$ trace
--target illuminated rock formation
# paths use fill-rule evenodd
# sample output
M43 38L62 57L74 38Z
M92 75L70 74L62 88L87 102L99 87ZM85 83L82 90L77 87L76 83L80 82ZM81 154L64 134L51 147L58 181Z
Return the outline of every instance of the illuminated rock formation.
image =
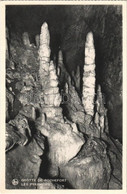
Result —
M50 40L50 36L47 23L44 23L41 28L40 41L40 62L45 61L45 62L49 62L50 60L50 46L49 48ZM42 62L41 64L43 64Z
M51 61L49 65L49 73L47 85L43 92L44 100L43 113L45 113L47 117L48 118L52 118L52 119L57 121L59 122L63 122L63 120L62 109L59 107L61 103L61 97L59 93L58 82L56 74L56 72L53 62Z
M87 34L85 46L85 54L84 65L83 82L83 95L82 100L86 114L93 116L94 114L94 106L95 90L95 52L94 45L93 36L92 32L91 32Z
M58 116L61 115L60 119L58 119L58 120L62 119L62 115L61 113L62 111L60 107L59 106L61 102L61 98L59 93L57 76L56 75L56 71L52 60L50 63L50 46L49 48L50 41L50 37L48 29L48 26L45 22L42 26L41 30L40 39L40 48L39 52L40 58L40 67L39 72L41 84L43 89L43 93L42 93L44 101L43 109L43 113L45 113L47 117L52 118L54 118L55 116L56 120Z
M48 157L51 162L52 166L55 166L55 170L54 172L54 167L50 170L50 174L54 174L57 173L58 167L61 164L65 163L75 156L77 154L84 142L84 138L83 138L82 134L79 133L77 127L72 123L67 120L65 121L63 117L62 110L60 106L62 100L59 92L57 75L56 74L56 70L53 61L50 61L49 35L48 28L47 24L45 22L42 26L41 30L40 41L40 67L39 72L42 88L43 93L44 103L42 106L42 111L41 116L36 124L38 130L40 130L42 134L46 136L48 138L49 148L49 153ZM60 55L59 53L60 59L59 63L61 61L62 61L61 53Z
M49 47L50 37L48 29L48 27L47 23L44 23L41 28L40 41L39 55L40 61L40 65L39 72L41 84L43 87L45 89L48 82L49 65L50 61L50 49Z
M57 115L60 119L58 120L63 123L63 120L62 109L59 107L62 99L61 98L60 93L59 95L58 81L54 64L52 61L50 63L50 47L49 49L50 39L48 29L48 27L46 23L45 22L42 26L41 30L40 41L40 68L39 70L40 80L42 80L42 84L44 101L43 109L43 113L45 113L47 118L52 118L54 121L57 117ZM63 60L62 53L63 52L59 51L59 57L58 61L59 66L63 67ZM44 44L44 48L43 46Z
M46 122L47 123L43 122L44 123L38 122L36 126L40 130L42 134L48 138L49 146L49 155L48 155L50 160L54 165L58 166L67 162L77 154L81 148L81 147L84 143L85 142L82 134L78 132L76 125L73 125L75 124L68 121L68 120L63 123L58 122L54 122L54 120L49 120L48 118ZM41 122L43 119L40 118Z
M122 147L117 140L113 139L108 132L108 124L104 100L102 91L106 92L106 108L109 99L109 107L116 113L115 120L119 123L118 117L120 109L114 109L115 99L122 101L120 95L119 99L113 89L117 90L116 83L118 83L118 89L120 84L121 76L120 67L121 59L118 53L120 45L115 44L116 38L111 28L108 29L107 11L101 22L97 24L97 19L92 26L94 14L91 19L91 12L89 9L90 17L87 13L89 6L83 7L86 14L81 14L82 7L73 7L74 13L74 18L71 13L69 23L59 21L64 17L56 21L51 17L56 9L53 7L43 12L41 20L48 19L51 31L51 43L47 24L45 22L42 26L40 35L36 35L35 40L36 46L30 43L28 33L24 33L22 42L20 33L23 28L25 32L29 28L30 38L37 32L36 26L39 26L40 20L30 26L25 29L26 24L20 28L20 22L17 27L12 24L7 20L7 24L9 27L9 33L11 36L6 35L9 42L7 49L6 72L7 101L6 106L7 125L6 129L6 182L8 188L16 189L58 189L62 188L67 189L122 189ZM84 43L83 38L89 28L93 31L101 44L95 43L97 56L96 58L97 83L101 84L103 91L100 86L95 85L95 53L92 33L89 33L86 38L84 68L84 72L81 71L82 64ZM58 178L59 181L61 177L67 181L65 185L62 183L56 185L52 180ZM36 185L38 178L42 178L42 185ZM64 14L68 16L67 12L72 13L70 6ZM109 126L112 125L108 112ZM83 93L81 90L80 81L83 86ZM108 9L113 13L116 13L111 8ZM116 35L119 28L115 27ZM22 21L29 23L26 18ZM108 93L106 88L111 89ZM117 38L119 44L121 39ZM51 44L52 52L49 49ZM18 186L14 184L18 181ZM113 130L117 131L115 126ZM49 12L53 9L53 12Z

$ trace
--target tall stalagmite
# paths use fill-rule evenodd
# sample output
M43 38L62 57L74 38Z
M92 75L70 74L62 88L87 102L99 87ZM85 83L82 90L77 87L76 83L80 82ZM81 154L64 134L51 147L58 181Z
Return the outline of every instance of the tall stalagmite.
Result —
M39 72L41 84L43 87L44 89L46 86L47 79L45 78L49 78L47 76L49 72L49 68L50 56L50 51L51 53L49 45L50 41L50 37L48 29L48 27L47 23L44 23L41 28L40 41L39 58L40 56L40 67Z
M40 67L39 72L40 80L42 88L42 98L43 96L42 112L41 117L36 126L40 130L43 135L47 136L49 145L49 155L48 155L50 162L51 160L52 167L50 171L50 174L54 174L53 175L57 173L57 166L61 164L61 163L65 163L75 156L81 148L84 142L84 138L83 138L82 134L79 133L77 127L74 123L68 121L67 119L63 118L62 109L60 106L62 100L59 91L58 84L58 80L55 67L53 61L50 61L50 53L49 42L50 38L49 36L48 27L46 23L45 22L42 26L41 30L40 41ZM74 149L71 148L73 147Z
M61 102L61 97L59 93L58 83L55 67L52 60L50 63L50 46L49 48L50 41L50 37L47 23L44 23L42 26L41 30L40 39L40 52L39 50L40 58L40 67L39 71L40 79L42 87L42 91L44 101L43 108L43 113L46 114L46 117L58 120L62 120L63 118L62 113L62 109L59 107Z
M87 34L85 46L85 58L84 62L85 62L84 66L83 81L83 95L82 100L86 114L93 116L94 114L94 105L95 89L95 54L94 43L92 31Z

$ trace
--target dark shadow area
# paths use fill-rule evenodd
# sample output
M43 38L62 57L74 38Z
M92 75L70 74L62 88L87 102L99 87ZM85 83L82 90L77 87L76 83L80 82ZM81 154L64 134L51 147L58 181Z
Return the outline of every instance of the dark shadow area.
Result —
M39 177L44 178L42 179L47 179L52 178L48 176L50 175L48 174L50 163L48 159L49 147L47 138L45 136L45 141L44 146L45 148L44 153L41 159L42 159L42 162L40 168Z

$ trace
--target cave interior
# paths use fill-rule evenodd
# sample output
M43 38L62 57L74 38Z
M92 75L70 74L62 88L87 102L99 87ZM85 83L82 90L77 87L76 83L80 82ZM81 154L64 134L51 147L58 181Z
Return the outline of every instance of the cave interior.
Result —
M6 187L10 189L14 188L35 189L122 189L122 5L14 5L8 5L6 8ZM20 181L17 185L15 177Z

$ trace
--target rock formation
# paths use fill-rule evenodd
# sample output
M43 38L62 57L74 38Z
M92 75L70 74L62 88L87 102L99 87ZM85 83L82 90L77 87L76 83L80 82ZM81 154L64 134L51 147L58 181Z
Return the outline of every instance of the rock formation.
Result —
M99 129L101 134L105 133L103 132L109 133L108 129L107 112L106 108L104 106L105 100L103 95L102 97L101 87L102 86L98 85L97 92L97 98L95 103L96 107L95 115L94 118L94 122L97 126Z
M82 104L81 100L78 93L77 93L76 89L72 83L72 79L74 79L75 78L71 78L71 77L67 71L63 62L63 55L61 50L59 51L58 60L58 64L57 71L61 72L59 73L58 74L58 78L60 83L60 87L61 85L63 86L63 90L61 90L62 102L63 107L64 109L67 113L66 117L73 122L81 126L80 129L83 133L84 131L84 126L83 128L85 115L84 110L84 108ZM75 83L78 83L79 85L79 82L76 78L79 79L79 68L77 68L77 74L78 78L76 77L75 79ZM67 80L67 82L64 81ZM78 88L79 90L79 87Z
M50 63L49 60L50 62L49 36L48 27L46 23L45 22L42 26L41 30L40 41L40 68L39 73L43 91L44 104L42 106L42 114L37 124L36 125L38 130L40 130L42 134L46 136L48 138L49 148L49 156L48 156L51 161L53 167L54 166L56 166L55 173L52 166L51 170L49 170L54 172L50 172L50 174L54 175L58 170L58 166L61 164L65 163L75 156L77 154L84 142L84 138L83 137L78 131L78 129L76 130L73 123L64 120L62 112L62 108L60 106L61 100L62 100L59 92L58 85L58 81L56 73L55 67L52 61ZM44 45L45 49L42 47Z
M23 37L19 37L12 33L9 41L10 57L6 56L7 69L6 74L6 96L7 100L6 107L6 187L9 189L84 189L122 189L122 146L118 141L110 137L109 130L108 118L102 91L102 85L98 80L95 84L97 73L95 77L95 50L94 45L96 45L93 39L93 33L88 28L82 36L80 25L71 25L70 29L75 29L75 34L80 38L75 40L71 33L72 44L69 45L69 54L65 51L62 42L62 35L58 34L58 44L54 50L54 46L55 38L52 29L49 33L47 22L42 24L40 36L35 34L39 33L37 32L29 35L35 37L36 46L30 43L28 32L23 33ZM81 41L86 35L84 66L81 58L81 64L73 59L75 68L70 71L66 60L73 57L75 53L79 52L79 58L82 57L83 39L81 47ZM33 182L25 182L24 179L36 180ZM73 48L73 40L78 46ZM49 29L51 29L51 24L49 19ZM83 83L83 90L81 93L81 86ZM83 68L83 79L81 73ZM62 178L66 181L62 183ZM55 179L59 181L56 184ZM51 42L50 39L50 34L51 32Z
M86 112L86 114L93 116L94 114L94 108L95 90L95 54L94 43L93 36L92 32L89 32L87 35L86 39L85 48L84 70L83 77L83 95L82 100L84 108Z
M15 144L19 144L24 146L25 145L27 144L31 136L31 131L29 127L27 119L22 115L20 114L18 114L15 118L14 120L10 120L6 127L6 151L10 150Z
M41 162L40 156L44 155L43 154L43 152L42 145L41 148L38 142L34 137L27 146L18 146L14 148L16 149L12 149L6 153L6 188L11 189L35 189L37 188L36 184L36 180L37 180L40 168ZM44 138L41 138L41 146L43 143L44 145ZM18 184L15 184L16 180L18 180ZM29 181L26 180L30 179L29 180Z
M64 84L64 80L65 80L68 73L66 73L66 71L63 61L63 54L61 50L59 50L58 55L58 63L57 70L57 74L61 87L63 87L65 83Z
M78 124L78 125L82 124L80 125L84 124L85 116L85 114L83 106L80 98L78 94L75 89L75 87L71 85L71 80L67 80L69 81L65 84L65 95L67 95L67 99L68 99L66 103L63 104L63 105L66 109L68 113L67 115L70 120ZM83 132L85 131L80 130Z
M66 178L73 187L73 188L78 189L105 189L108 187L108 183L110 179L110 174L111 170L109 160L106 153L106 148L104 143L98 139L94 138L95 139L89 139L77 156L66 164L66 165L61 167L61 176Z
M46 117L53 118L57 118L61 113L61 117L58 119L62 119L62 111L60 107L59 106L61 102L61 98L59 93L57 76L56 75L56 71L52 60L50 63L50 48L49 46L50 42L50 38L47 23L44 23L42 26L41 30L40 39L40 48L39 52L40 56L40 66L39 73L41 84L43 89L42 89L44 101L43 109L43 113L47 114L46 115Z

